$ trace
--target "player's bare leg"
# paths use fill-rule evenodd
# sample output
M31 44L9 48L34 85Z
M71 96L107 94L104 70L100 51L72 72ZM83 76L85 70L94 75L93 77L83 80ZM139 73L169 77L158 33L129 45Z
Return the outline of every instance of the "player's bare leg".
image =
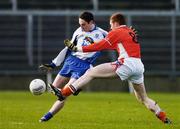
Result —
M82 76L76 81L71 85L73 86L77 89L79 89L83 87L85 85L89 83L92 79L97 78L113 77L117 76L117 74L115 72L115 66L114 66L110 63L106 63L99 65L90 69Z
M161 110L161 109L157 103L153 100L148 97L146 92L144 84L135 84L133 83L134 92L137 99L142 103L151 111L154 113L155 113L155 114L161 121L165 123L170 124L171 122L167 117L165 112Z
M58 112L60 111L58 110L61 110L63 108L65 101L64 99L63 101L57 100L54 104L49 111L50 112L54 115ZM67 84L68 85L72 84L75 80L76 82L76 79L72 78L71 78ZM54 86L54 82L52 85Z
M52 84L54 86L58 88L62 88L62 86L64 86L67 82L68 84L68 82L70 79L66 77L60 76L62 75L57 74L57 75Z
M58 112L64 107L65 100L63 101L61 101L57 100L53 105L49 111L49 112L44 115L39 121L42 122L48 121L50 119ZM58 88L62 87L69 79L69 78L64 77L58 74L55 79L52 85Z
M61 90L59 90L54 87L51 88L56 92L56 96L58 96L60 100L65 100L63 99L70 95L75 93L78 89L82 89L82 87L86 85L88 83L93 79L97 77L110 77L117 76L116 71L115 73L116 67L117 66L114 66L110 63L106 63L99 65L90 69L82 76L80 78L70 85L66 85L66 87Z

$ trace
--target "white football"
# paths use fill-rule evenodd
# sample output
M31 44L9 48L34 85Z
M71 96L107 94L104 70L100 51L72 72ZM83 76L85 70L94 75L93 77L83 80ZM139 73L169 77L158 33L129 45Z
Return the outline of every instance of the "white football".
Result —
M32 80L29 86L30 92L35 95L40 95L45 92L46 89L46 85L44 81L40 79L35 79L33 80Z

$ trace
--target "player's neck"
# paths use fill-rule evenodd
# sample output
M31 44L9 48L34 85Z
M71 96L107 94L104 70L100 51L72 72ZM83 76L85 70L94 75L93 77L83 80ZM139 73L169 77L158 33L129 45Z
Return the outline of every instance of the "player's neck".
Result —
M92 24L91 27L90 31L92 31L96 29L96 25L94 24Z

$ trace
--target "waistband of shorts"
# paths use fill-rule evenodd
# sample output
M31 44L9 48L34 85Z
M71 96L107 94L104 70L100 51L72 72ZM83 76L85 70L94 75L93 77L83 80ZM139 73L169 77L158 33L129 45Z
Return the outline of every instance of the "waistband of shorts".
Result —
M119 58L117 61L118 63L123 64L124 62L124 58Z
M128 59L126 60L130 59L141 60L141 58L135 57L130 57L126 58L118 58L117 60L122 63L124 63L125 60Z

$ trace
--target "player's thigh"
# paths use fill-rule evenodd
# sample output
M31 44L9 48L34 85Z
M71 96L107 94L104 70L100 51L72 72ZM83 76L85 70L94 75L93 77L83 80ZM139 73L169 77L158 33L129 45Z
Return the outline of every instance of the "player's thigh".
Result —
M53 86L61 88L62 87L69 81L69 78L67 77L62 76L59 74L58 73L54 81L53 82L52 86L53 84Z
M103 63L105 64L101 64L89 69L86 73L87 74L90 76L95 77L109 77L116 76L115 67L111 65L113 64L109 63Z
M78 79L72 78L70 78L70 79L66 85L69 85L76 81Z

